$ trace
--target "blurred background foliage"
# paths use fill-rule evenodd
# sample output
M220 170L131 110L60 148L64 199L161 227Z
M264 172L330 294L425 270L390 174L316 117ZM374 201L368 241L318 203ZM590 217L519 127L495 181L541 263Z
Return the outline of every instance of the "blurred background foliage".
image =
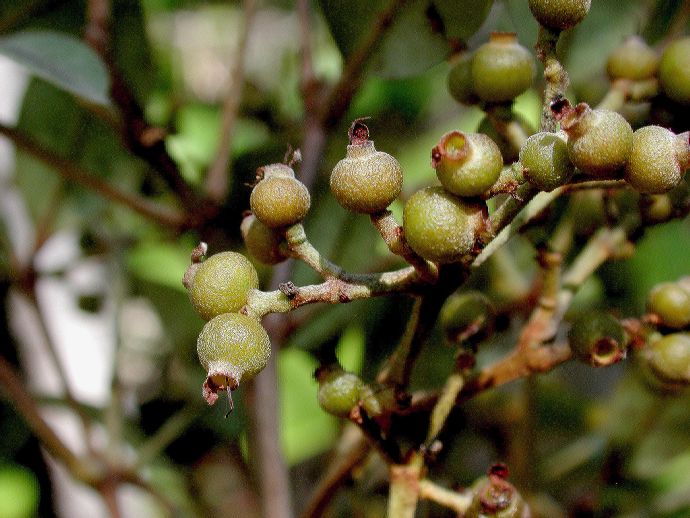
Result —
M195 340L203 322L194 312L180 281L192 247L203 238L213 251L242 249L239 227L257 166L282 160L286 147L301 145L306 113L300 90L299 22L292 1L260 1L250 30L245 63L246 77L231 153L230 191L217 216L201 228L175 233L54 174L51 167L24 150L16 150L14 174L2 187L15 189L27 209L31 237L46 231L44 247L67 237L77 248L64 260L51 254L37 267L39 277L68 283L73 296L69 304L92 315L103 315L118 345L105 382L126 405L107 399L88 410L107 432L109 408L121 405L122 435L135 448L181 410L189 417L176 436L148 466L151 482L181 507L178 516L205 516L218 509L246 509L236 516L256 516L247 399L237 396L235 413L225 420L222 405L207 409L199 390L204 375L195 358ZM517 382L478 397L454 414L432 474L448 485L468 486L493 460L505 460L513 469L514 483L533 499L542 516L690 517L690 400L687 393L672 397L650 391L629 361L613 368L597 370L570 364L533 380ZM376 146L399 158L405 174L404 197L435 180L429 161L429 149L448 130L476 131L483 113L454 103L444 86L452 54L481 45L492 30L514 31L529 49L536 40L537 26L524 0L416 0L408 2L370 61L349 108L327 133L326 147L312 191L312 209L305 223L310 239L323 254L351 271L379 271L398 264L363 216L345 213L328 193L328 172L345 151L347 126L354 117L367 116ZM200 188L218 149L222 107L244 12L237 2L174 0L119 0L112 3L113 57L149 122L165 131L165 147L189 183ZM82 41L87 1L4 0L0 2L0 53L24 66L31 75L15 126L51 153L116 186L162 204L174 204L173 195L150 166L125 147L111 116L107 69ZM400 338L410 306L409 298L393 297L341 305L305 307L291 315L283 348L278 353L281 440L292 478L296 508L301 510L344 426L318 408L313 372L320 360L336 356L344 367L370 381ZM629 34L642 34L650 44L662 44L669 28L687 34L688 3L680 0L595 0L585 21L561 39L560 53L572 80L570 98L596 102L608 88L604 63L609 52ZM632 257L606 266L581 288L573 308L614 308L622 316L640 316L650 286L689 273L690 227L687 219L647 230ZM52 516L55 512L49 475L34 438L7 400L0 407L0 517ZM318 80L332 85L387 3L381 0L312 1L313 67ZM492 261L469 282L500 302L509 290L530 285L535 252L529 240L519 236L508 245L503 267ZM385 493L383 474L370 466L354 474L361 479L336 495L330 516L381 517ZM454 353L435 332L418 363L412 388L437 389L452 369ZM16 310L11 291L9 247L27 247L13 241L11 225L4 221L0 269L5 317ZM513 343L518 326L512 321L480 352L480 364L501 357ZM537 128L540 110L539 84L516 100L515 110ZM17 363L18 340L3 318L2 356ZM80 282L72 272L92 260L102 266L99 282ZM298 286L318 281L315 273L298 263L292 278ZM419 516L450 516L431 503L420 506ZM687 128L688 112L677 109L673 119ZM61 404L44 395L40 401L48 406ZM264 266L259 272L267 283L271 274ZM392 209L400 217L401 200Z

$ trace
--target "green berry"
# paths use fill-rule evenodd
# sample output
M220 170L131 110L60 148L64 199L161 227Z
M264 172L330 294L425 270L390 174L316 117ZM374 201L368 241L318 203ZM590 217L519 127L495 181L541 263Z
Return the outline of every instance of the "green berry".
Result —
M251 192L250 199L251 210L260 221L270 228L279 228L293 225L303 220L310 208L310 196L306 186L296 179L291 168L282 164L273 164L259 169L258 174L260 179Z
M255 259L261 263L271 265L279 263L286 259L286 255L281 250L280 246L283 240L281 234L266 226L253 215L248 215L243 220L240 226L240 230L246 247L250 255Z
M359 377L352 373L346 372L339 368L319 370L316 375L319 384L318 395L318 401L320 406L327 412L338 417L348 417L352 408L358 404L363 383Z
M479 133L463 133L456 130L444 135L437 146L432 149L432 165L435 169L438 179L446 190L453 194L466 197L479 196L490 188L497 181L503 166L503 159L497 145L486 135Z
M505 466L498 464L491 468L488 475L477 480L472 486L472 501L470 506L463 516L467 518L523 518L530 515L526 504L515 486L506 480L508 470ZM502 470L506 474L499 474Z
M674 42L667 46L663 52L660 60L658 76L662 90L667 97L681 104L690 104L690 37L685 37Z
M258 288L258 275L255 268L249 260L241 254L233 252L223 252L210 257L200 264L191 280L189 294L192 305L204 320L209 320L218 315L225 313L236 312L246 304L248 291Z
M574 321L568 335L571 350L575 358L594 367L608 366L619 361L625 357L626 347L626 337L623 327L617 319L606 313L598 311L592 311L581 315Z
M690 325L690 294L680 284L668 282L656 285L649 293L647 301L647 310L651 313L657 315L664 326L676 329L680 329Z
M450 69L447 81L448 90L451 96L457 101L462 104L469 105L473 105L479 103L479 98L475 92L472 77L472 63L473 55L468 53L463 55Z
M638 204L642 221L646 224L655 224L668 221L673 216L674 210L672 198L667 194L641 194Z
M681 182L686 169L690 164L690 145L688 141L688 133L677 135L670 131L659 126L647 126L637 130L633 136L632 147L625 171L625 178L631 186L639 192L653 194L660 194L671 190Z
M407 202L404 209L403 220L404 233L408 243L416 253L426 259L441 263L448 263L458 261L473 249L478 233L483 227L486 207L484 203L474 202L460 199L452 195L440 187L427 187L413 194Z
M331 191L340 205L351 211L360 213L371 214L384 211L399 195L402 189L403 177L401 166L395 158L387 153L375 150L374 141L368 140L369 133L367 127L359 121L355 121L350 130L350 145L347 146L346 157L338 162L331 173L330 182Z
M472 61L472 72L473 88L482 101L493 102L501 102L510 101L531 87L535 71L535 66L533 56L526 48L519 44L515 33L492 33L490 41L478 48Z
M607 73L611 79L620 79L641 80L653 77L657 71L659 59L656 53L641 37L635 35L629 37L609 55L607 62Z
M567 143L563 135L545 132L541 132L529 137L525 142L520 150L519 159L524 169L524 174L528 181L542 191L550 191L566 183L571 177L574 171L574 167L569 157Z
M268 335L257 319L238 313L227 313L217 316L205 324L197 340L197 352L200 363L207 373L207 378L203 385L203 397L210 404L216 403L218 390L226 390L231 391L237 388L241 382L251 379L264 369L270 356L270 343Z
M690 385L690 333L674 333L652 342L644 349L642 357L645 365L654 377L668 388L679 387Z
M587 104L582 103L572 108L568 108L562 118L561 126L568 135L568 154L573 164L583 172L593 177L610 177L625 166L632 144L633 131L630 125L623 116L615 112L607 110L591 109Z
M476 290L463 293L454 293L447 299L442 308L439 316L439 320L447 340L452 343L459 343L467 341L474 343L478 342L487 336L493 324L495 316L495 311L488 297Z
M529 7L533 15L540 24L553 29L562 30L568 29L573 27L582 21L589 11L592 0L529 0Z

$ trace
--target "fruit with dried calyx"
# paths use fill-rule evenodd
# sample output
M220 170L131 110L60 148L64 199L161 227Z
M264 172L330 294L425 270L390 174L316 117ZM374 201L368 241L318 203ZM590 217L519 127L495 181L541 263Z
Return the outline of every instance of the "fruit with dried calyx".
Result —
M529 508L515 486L508 481L508 468L502 464L494 464L488 471L488 475L479 479L472 485L472 502L463 517L467 518L526 518L530 516Z
M437 177L445 189L455 195L466 197L479 196L490 188L497 180L503 167L503 158L497 145L486 135L479 133L465 133L456 130L445 134L431 152L432 166L436 171Z
M311 200L306 186L296 179L292 168L284 164L271 164L258 169L257 176L259 180L252 190L250 197L250 204L252 212L262 223L271 228L281 228L290 226L302 221L308 212Z
M369 130L359 119L354 121L348 133L349 139L345 158L338 162L331 173L330 186L332 193L341 206L354 212L371 214L384 211L399 195L402 189L403 175L399 162L390 154L376 150L373 141L369 139Z
M217 316L205 324L197 340L197 352L200 363L207 373L207 378L203 385L203 396L210 406L217 400L219 391L226 390L232 407L230 392L238 387L240 382L250 380L266 367L270 354L270 343L268 335L258 320L240 313L225 313Z
M189 296L193 306L203 319L209 320L218 315L225 313L236 312L246 304L249 290L258 288L258 275L253 265L246 257L239 253L227 251L213 255L204 261L200 263L189 283Z
M250 255L258 261L264 264L271 265L279 263L288 258L281 249L281 244L284 240L280 233L266 226L253 215L249 214L243 220L240 226L240 230L246 247Z
M625 358L627 343L625 331L618 320L607 313L599 311L590 311L581 315L573 322L568 334L569 343L573 356L582 362L595 367L608 366Z

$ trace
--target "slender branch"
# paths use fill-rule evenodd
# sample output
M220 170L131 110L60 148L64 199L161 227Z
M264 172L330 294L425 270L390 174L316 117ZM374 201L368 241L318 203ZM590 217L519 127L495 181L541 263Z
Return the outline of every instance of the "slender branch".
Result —
M473 496L472 491L468 490L461 492L450 490L442 487L427 479L419 480L419 497L424 499L431 500L450 509L463 516L469 508L472 502Z
M221 202L227 195L229 186L228 179L231 165L230 156L236 123L241 102L242 92L244 84L246 51L250 27L255 13L256 4L255 0L244 0L244 21L239 36L238 44L230 72L230 84L224 101L218 147L215 158L206 176L205 189L209 198L216 202Z
M423 465L423 458L419 455L414 455L407 464L401 465L392 465L389 467L390 483L390 488L387 514L387 518L414 518L419 497L420 486L419 486Z
M105 198L127 207L149 219L168 227L179 228L183 226L185 222L183 215L176 211L153 203L136 195L120 190L105 182L95 175L82 169L71 161L56 155L42 146L30 137L19 131L0 123L0 133L12 140L15 145L51 167L64 179L77 183Z
M616 111L621 109L625 102L630 101L640 102L650 100L658 94L659 90L659 84L658 79L654 78L635 81L627 79L617 79L613 81L608 91L602 100L598 104L595 108Z
M560 35L560 31L540 26L536 45L537 55L544 66L544 72L545 86L540 127L542 131L555 132L557 124L552 112L551 106L554 101L564 96L569 84L569 80L567 72L558 59L556 53L556 46Z
M439 397L432 411L430 419L429 428L425 444L429 447L436 438L442 429L453 407L458 395L465 383L465 374L461 372L453 372L447 379Z

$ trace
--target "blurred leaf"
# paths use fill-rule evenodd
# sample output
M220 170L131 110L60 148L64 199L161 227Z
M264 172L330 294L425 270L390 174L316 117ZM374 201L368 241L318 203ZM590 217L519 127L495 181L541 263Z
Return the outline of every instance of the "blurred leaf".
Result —
M37 479L33 473L27 469L19 465L5 465L0 468L0 515L4 518L30 518L36 516L38 509L39 497L40 491Z
M490 11L493 4L493 0L434 0L433 4L436 8L443 21L446 36L450 38L459 38L465 40L472 36L481 26L484 22Z
M51 31L25 31L8 36L0 37L0 53L24 66L37 76L81 98L100 105L109 105L109 79L107 69L95 52L79 39L65 34Z
M128 257L127 266L131 273L143 280L157 284L185 293L187 292L182 284L182 277L189 263L189 255L191 248L183 244L159 243L141 243L131 250Z
M340 364L346 371L356 373L361 373L365 342L365 337L361 326L357 325L351 325L343 332L336 348L336 356Z

